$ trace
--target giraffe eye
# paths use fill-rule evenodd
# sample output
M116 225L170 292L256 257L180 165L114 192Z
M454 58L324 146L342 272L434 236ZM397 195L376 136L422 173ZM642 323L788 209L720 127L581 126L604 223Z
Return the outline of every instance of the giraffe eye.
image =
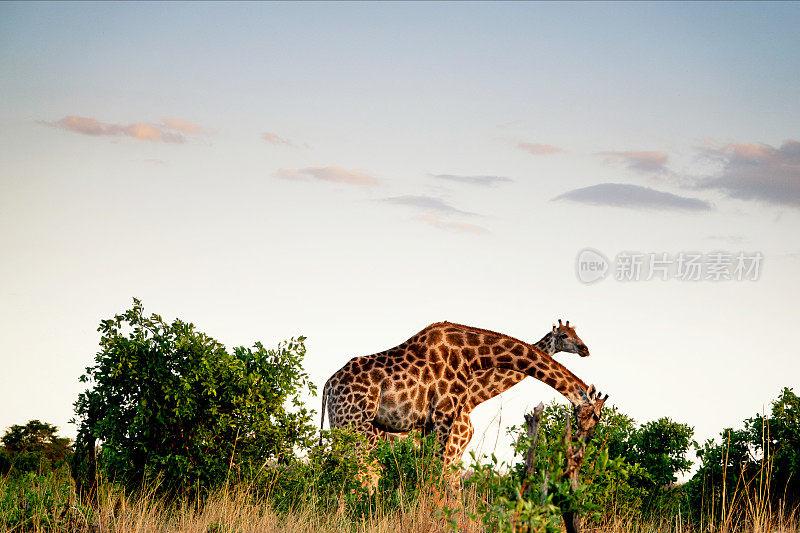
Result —
M562 339L565 339L569 336L566 334L562 334L558 336Z

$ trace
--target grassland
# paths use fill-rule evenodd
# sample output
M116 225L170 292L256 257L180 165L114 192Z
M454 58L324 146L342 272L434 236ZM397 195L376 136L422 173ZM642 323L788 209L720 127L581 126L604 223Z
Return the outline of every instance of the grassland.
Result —
M446 498L432 487L412 501L407 501L394 511L387 511L378 505L360 518L332 509L318 509L312 503L291 511L278 512L268 498L240 486L220 488L201 500L163 500L151 490L128 494L114 484L103 483L91 501L80 501L66 470L44 475L7 476L0 480L0 531L15 532L186 532L209 533L236 532L319 532L410 533L435 531L484 531L482 524L464 517L478 509L475 501L482 496L469 490L457 501ZM768 494L748 496L743 492L739 498L734 497L724 516L709 516L700 524L690 522L680 515L637 521L626 518L622 512L613 514L598 524L587 526L584 530L602 533L643 533L658 532L681 533L705 532L714 533L800 533L797 510L775 509L766 504ZM444 506L461 509L455 519L448 521L441 512Z

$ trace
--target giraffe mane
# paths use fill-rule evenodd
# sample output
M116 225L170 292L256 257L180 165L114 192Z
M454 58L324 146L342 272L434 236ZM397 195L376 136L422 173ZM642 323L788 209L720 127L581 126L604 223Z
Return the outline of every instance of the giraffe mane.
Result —
M422 330L424 331L439 326L450 326L476 333L489 335L508 340L518 343L545 356L549 357L549 356L531 344L513 337L509 335L489 330L461 324L448 322L449 321L444 321L431 324Z

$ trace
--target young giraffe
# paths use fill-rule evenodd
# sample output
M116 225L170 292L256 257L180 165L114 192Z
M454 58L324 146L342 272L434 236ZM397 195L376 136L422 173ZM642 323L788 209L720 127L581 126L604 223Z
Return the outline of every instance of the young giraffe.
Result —
M331 428L352 427L365 436L370 447L389 433L400 433L422 428L424 432L435 431L440 454L446 466L458 462L472 430L468 415L470 409L482 401L479 396L470 394L473 378L501 371L515 372L522 376L508 374L495 386L499 392L507 382L509 387L526 376L531 376L548 384L560 392L574 405L580 431L591 431L599 419L600 411L606 399L593 386L589 387L575 375L536 347L504 334L463 325L443 322L430 325L397 347L371 355L353 358L327 381L322 394L322 425L327 407Z
M466 435L452 435L455 445L461 449L454 454L460 458L474 434L474 429L468 416L476 406L506 391L526 378L527 374L507 369L493 368L474 372L471 376L466 398L460 412L463 424L469 429ZM559 318L558 327L554 324L552 330L532 346L550 357L559 352L570 352L585 357L589 356L589 350L570 325L568 320L564 325ZM406 437L408 433L391 433L388 438L397 439Z
M480 404L504 392L525 379L528 375L517 371L499 368L476 371L471 376L466 398L458 416L459 422L458 426L467 428L467 434L451 435L455 449L454 454L457 458L461 458L474 434L474 428L469 417L472 410ZM589 357L589 350L570 325L568 320L564 325L559 318L557 327L554 323L552 330L532 346L551 358L555 354L561 352L575 353L582 357ZM541 380L550 385L546 378ZM398 438L405 434L397 434Z

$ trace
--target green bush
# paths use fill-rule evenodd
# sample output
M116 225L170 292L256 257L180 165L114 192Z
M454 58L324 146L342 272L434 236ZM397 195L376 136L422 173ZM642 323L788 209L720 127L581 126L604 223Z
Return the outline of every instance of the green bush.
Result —
M0 475L4 475L10 472L14 475L28 472L39 473L46 473L65 465L72 452L70 440L57 436L57 427L47 423L43 423L38 420L32 420L24 425L14 425L9 428L1 439L2 445L0 449Z
M631 520L643 520L676 511L681 492L668 486L676 480L676 474L687 469L692 464L685 458L693 430L689 426L664 418L638 426L634 420L613 406L606 407L592 439L586 447L580 473L581 485L574 491L562 474L565 463L564 425L573 412L570 406L551 403L542 412L537 443L535 475L524 478L525 465L522 460L532 441L521 428L514 427L510 429L515 442L515 456L520 459L512 465L500 465L493 456L491 462L482 464L473 459L471 467L473 474L468 482L488 497L480 506L480 520L491 530L560 531L562 514L573 512L581 513L587 523L599 523L621 515Z
M800 398L789 388L784 388L777 399L772 401L770 414L758 414L745 420L741 429L726 428L722 431L720 442L711 439L702 444L695 443L697 457L700 461L700 467L687 486L688 510L695 520L702 521L721 516L723 507L730 507L734 498L746 499L754 493L771 498L774 508L794 509L800 504Z
M206 490L229 479L246 479L256 474L269 459L283 464L291 461L294 447L307 445L314 431L309 412L300 401L300 393L315 390L301 366L305 351L303 336L284 343L270 351L257 342L252 348L238 347L230 351L214 339L196 330L193 324L177 320L167 324L159 315L145 316L141 301L134 299L133 308L111 319L103 320L99 327L101 349L80 380L91 385L76 401L75 410L79 424L78 447L73 470L80 485L91 484L95 468L92 456L98 442L97 472L131 487L157 479L164 489L182 491Z
M402 508L418 498L428 486L436 486L444 490L448 473L443 470L443 464L437 453L437 446L435 434L430 434L423 438L417 433L412 433L409 437L396 441L383 441L374 449L373 456L380 468L381 477L378 484L378 492L381 496L384 506L388 508Z
M305 450L306 457L295 457L284 464L270 465L256 481L256 490L264 493L279 511L295 511L309 506L328 512L334 511L341 502L348 510L352 511L360 506L366 494L358 480L359 473L362 468L358 450L364 446L364 437L350 430L335 429L328 431L323 431L320 440Z
M0 446L0 476L4 476L10 471L12 464L12 459L10 454L4 447Z
M610 458L606 445L608 435L626 435L626 425L598 424L594 438L586 447L581 472L581 482L575 491L563 475L566 455L564 428L567 417L572 417L572 410L567 406L553 403L545 407L541 416L536 451L536 463L534 473L526 478L523 458L533 441L521 428L513 427L509 430L514 438L515 457L520 459L511 465L500 464L493 454L488 462L481 463L472 454L471 475L465 483L486 496L478 504L478 511L471 519L481 521L489 531L526 531L561 532L562 515L569 512L582 514L585 520L596 523L602 515L604 499L610 487L626 483L630 476L629 467L621 457ZM612 420L626 422L630 419L611 416Z
M31 471L22 472L15 476L0 479L0 531L37 531L60 530L56 526L69 507L70 497L70 478L66 467L63 463L60 467L41 475Z

